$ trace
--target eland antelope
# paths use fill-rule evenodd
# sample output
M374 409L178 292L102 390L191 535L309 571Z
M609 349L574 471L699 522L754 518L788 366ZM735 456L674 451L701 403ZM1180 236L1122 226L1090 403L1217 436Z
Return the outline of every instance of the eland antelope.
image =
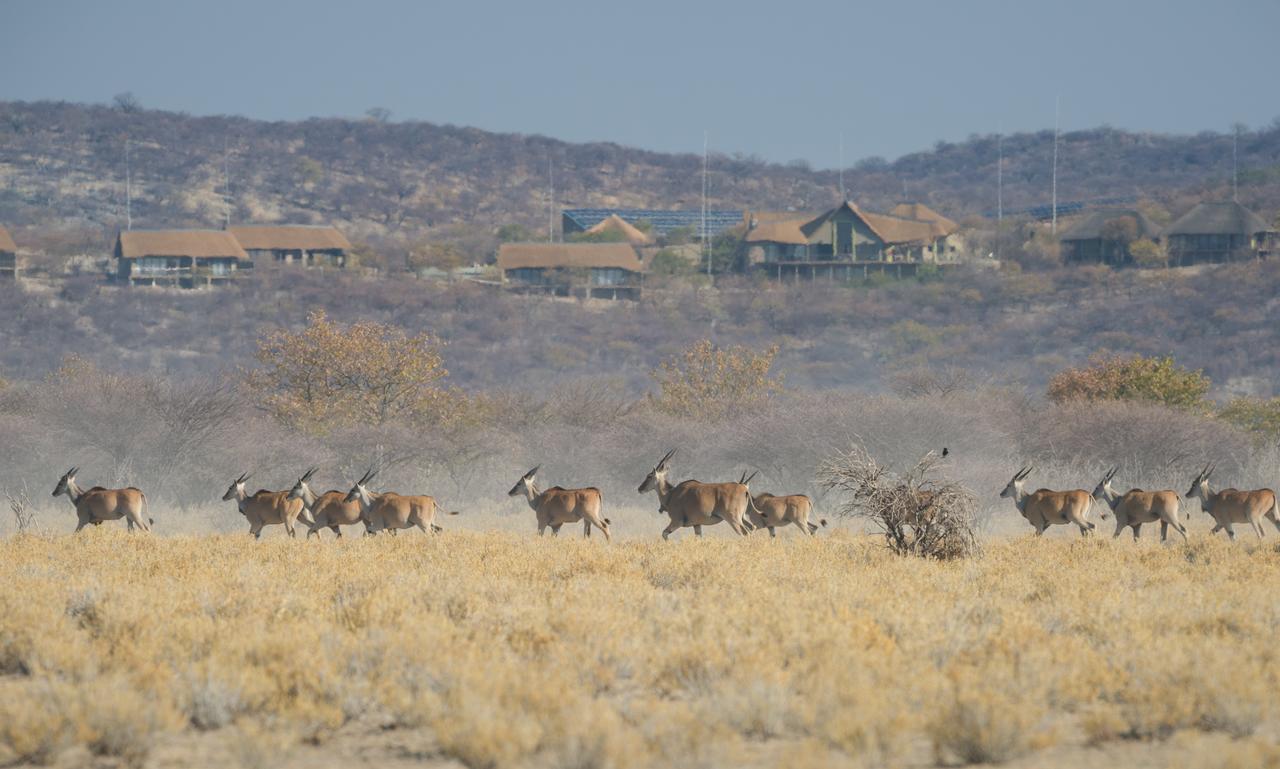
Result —
M1233 525L1237 523L1248 523L1260 539L1264 537L1262 518L1268 518L1280 531L1280 503L1275 492L1268 488L1246 491L1229 488L1214 492L1207 481L1216 467L1207 465L1195 478L1186 496L1199 498L1202 509L1214 519L1215 524L1210 533L1225 529L1230 539L1235 540Z
M1027 466L1016 473L999 496L1012 498L1019 512L1035 527L1037 536L1041 536L1049 526L1057 524L1075 524L1084 537L1097 527L1087 519L1092 506L1092 497L1084 490L1056 491L1041 489L1029 493L1025 491L1023 482L1033 468ZM1101 517L1105 520L1109 516L1100 510Z
M300 477L288 494L289 498L302 500L304 506L310 513L312 520L308 527L307 537L314 535L318 537L321 530L328 527L339 539L343 536L340 527L359 524L364 521L359 500L345 501L346 494L338 490L329 490L317 496L309 486L309 482L318 468L312 468Z
M433 497L423 495L413 496L401 495L393 492L373 493L366 487L377 475L377 471L369 470L353 486L344 498L345 504L358 501L368 534L375 534L383 530L390 530L393 535L400 529L416 527L426 533L438 533L444 529L434 523L438 505ZM458 515L458 511L449 511L447 515Z
M66 493L76 510L78 521L76 533L89 524L98 525L105 521L126 518L129 532L136 527L149 533L154 519L142 517L147 507L145 494L137 488L108 489L98 486L85 490L76 483L75 477L79 467L72 467L60 479L52 493L54 497Z
M802 494L779 496L767 493L752 495L752 505L747 512L748 518L756 529L767 528L771 537L776 537L776 529L790 524L794 525L806 535L811 536L818 530L819 526L826 527L828 522L821 518L817 525L808 521L813 508L811 499L806 495ZM748 476L744 473L740 483L747 485L755 474Z
M1176 492L1171 490L1147 491L1138 488L1132 489L1122 495L1111 486L1111 482L1119 468L1111 468L1094 489L1092 497L1110 507L1117 524L1112 538L1119 537L1125 527L1131 527L1134 541L1139 539L1141 526L1146 523L1161 522L1161 542L1166 541L1168 528L1173 527L1187 541L1186 527L1179 521L1181 502Z
M536 482L536 474L541 466L536 466L521 477L509 491L509 496L525 496L530 507L535 511L539 535L543 534L548 525L552 530L553 536L557 536L562 524L583 522L584 537L589 537L593 525L604 533L607 541L611 539L610 530L611 520L602 516L602 494L599 489L592 487L573 489L567 489L557 486L539 492Z
M253 476L244 472L230 485L222 497L223 501L236 501L239 511L250 523L250 534L260 540L263 527L270 525L283 524L290 538L296 536L295 522L301 520L309 525L313 522L302 500L290 497L290 491L279 491L259 490L250 495L246 489L246 481Z
M652 490L656 492L660 502L659 513L668 513L670 522L661 534L664 540L679 528L693 526L696 536L701 536L701 527L726 521L737 534L744 536L754 529L754 525L745 517L753 502L746 483L704 483L690 479L673 486L667 479L670 460L675 453L674 449L667 453L645 478L637 491L642 494Z

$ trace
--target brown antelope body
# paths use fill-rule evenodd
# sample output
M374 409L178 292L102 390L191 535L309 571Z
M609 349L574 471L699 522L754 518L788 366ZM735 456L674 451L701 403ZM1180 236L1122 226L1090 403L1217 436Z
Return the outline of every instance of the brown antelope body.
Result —
M557 535L562 525L583 522L584 537L590 537L592 525L599 529L609 541L611 520L602 516L603 499L600 490L594 487L567 489L558 486L539 491L536 484L536 473L540 467L535 467L520 478L509 492L509 496L525 496L531 508L535 511L539 535L543 535L547 527L551 527L553 536Z
M745 517L753 502L747 484L730 482L724 483L704 483L694 480L687 480L673 486L667 479L669 463L675 449L666 454L648 475L637 490L642 494L651 490L656 492L660 501L659 512L668 514L670 522L661 535L667 540L672 532L684 527L693 527L696 535L701 537L701 527L726 521L737 534L744 536L754 529L753 523Z
M423 495L407 496L391 492L375 493L368 490L367 486L376 476L376 471L368 471L351 489L344 498L344 503L359 502L367 534L376 534L383 530L390 530L393 535L397 530L416 527L426 533L438 533L443 529L434 523L438 505L433 497ZM450 511L447 515L458 515L458 511Z
M1135 488L1121 495L1110 484L1118 468L1114 468L1107 472L1094 490L1093 499L1101 501L1111 509L1116 522L1113 538L1119 537L1125 527L1130 527L1135 541L1139 540L1141 525L1159 521L1161 525L1161 542L1166 541L1168 529L1172 526L1187 541L1186 527L1179 521L1181 501L1177 493L1171 490L1147 491Z
M243 474L229 486L222 498L225 501L235 500L239 510L251 524L249 533L259 540L264 526L283 524L290 538L296 536L296 521L301 520L309 525L313 522L305 509L302 499L290 498L290 492L261 490L248 495L245 483L251 475Z
M1275 492L1268 488L1245 491L1229 488L1214 492L1207 481L1215 468L1208 465L1194 480L1186 496L1199 498L1203 510L1214 519L1215 524L1210 533L1225 529L1230 539L1235 540L1233 525L1237 523L1247 523L1252 527L1259 539L1265 537L1261 521L1265 516L1280 531L1280 503Z
M340 527L364 523L360 501L345 502L346 493L336 490L329 490L317 496L310 487L309 481L317 469L313 468L298 480L288 494L291 499L299 499L310 513L312 520L308 527L307 537L316 536L325 528L329 528L339 539L343 536Z
M776 529L790 524L795 526L807 536L811 536L819 529L819 524L823 527L827 526L827 521L821 518L817 525L809 521L813 506L810 498L804 494L777 496L767 493L752 496L753 507L747 511L748 518L756 529L767 528L771 537L776 537ZM748 482L751 478L744 476L742 483Z
M136 527L146 532L151 532L152 519L143 517L146 511L146 498L142 491L134 487L118 489L108 489L96 486L86 490L80 488L74 479L79 468L73 467L63 475L52 493L54 497L63 494L67 495L75 508L78 520L76 531L78 532L88 524L99 525L105 521L126 519L129 532Z
M1041 536L1050 525L1075 524L1084 537L1097 527L1087 519L1092 506L1092 496L1083 490L1057 491L1042 489L1028 493L1024 488L1024 480L1033 468L1027 465L1015 475L999 496L1012 498L1019 512L1035 527L1037 536ZM1105 520L1109 515L1100 511L1101 517Z

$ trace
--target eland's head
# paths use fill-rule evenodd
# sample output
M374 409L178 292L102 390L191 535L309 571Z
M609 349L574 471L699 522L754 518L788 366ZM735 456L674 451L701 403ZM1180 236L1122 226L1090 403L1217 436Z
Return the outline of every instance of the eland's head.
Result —
M652 490L658 490L665 480L669 469L669 462L676 452L676 449L672 449L655 465L638 488L638 492L642 494Z
M247 473L242 473L228 488L221 500L228 501L246 496L245 485L248 479L253 476Z
M1101 480L1092 492L1092 496L1096 499L1103 500L1107 500L1115 498L1118 494L1111 485L1111 482L1118 470L1118 467L1114 467L1106 472Z
M1188 498L1197 497L1203 501L1209 497L1208 481L1217 466L1207 464L1203 470L1197 474L1185 496Z
M74 482L76 474L78 471L78 467L72 467L62 476L52 493L54 497L64 494L71 496L70 487Z
M508 495L513 497L524 495L532 491L538 470L540 469L540 465L533 468L523 475L509 491Z
M311 468L299 478L288 494L288 499L301 499L305 501L309 496L314 496L309 487L309 482L318 468Z
M344 499L344 503L350 503L359 499L362 504L367 504L372 498L368 490L368 485L377 475L377 471L371 469L364 474L359 480L357 480Z
M1021 491L1025 479L1034 468L1029 465L1019 470L1011 479L999 496L1003 498L1017 498Z

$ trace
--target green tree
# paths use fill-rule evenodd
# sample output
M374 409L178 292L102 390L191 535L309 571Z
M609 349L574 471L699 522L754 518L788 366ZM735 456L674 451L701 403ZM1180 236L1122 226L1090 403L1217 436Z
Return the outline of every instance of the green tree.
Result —
M1204 409L1207 405L1205 397L1211 386L1211 380L1200 371L1192 371L1178 366L1172 357L1116 356L1094 355L1086 366L1066 369L1058 373L1049 382L1047 397L1055 403L1102 400L1131 400L1157 403L1176 408L1191 409Z
M666 277L681 277L690 275L696 272L694 265L687 259L671 248L663 248L654 255L649 264L649 274Z
M1280 398L1265 399L1242 397L1232 400L1217 413L1220 418L1263 439L1270 440L1280 440Z
M1161 245L1147 238L1141 238L1129 244L1129 252L1135 264L1141 267L1167 267L1168 259L1166 251Z
M668 231L665 235L660 238L660 244L664 246L675 246L689 244L694 238L697 230L692 226L686 226L682 227L678 227Z
M740 346L721 348L706 339L687 348L680 354L661 363L651 374L659 388L659 394L652 401L659 410L675 415L700 419L720 419L733 412L759 405L781 389L782 376L770 377L769 372L778 351L777 345L759 352Z
M523 242L529 242L535 240L534 233L523 225L515 223L509 223L500 226L497 230L496 235L498 241L502 243Z

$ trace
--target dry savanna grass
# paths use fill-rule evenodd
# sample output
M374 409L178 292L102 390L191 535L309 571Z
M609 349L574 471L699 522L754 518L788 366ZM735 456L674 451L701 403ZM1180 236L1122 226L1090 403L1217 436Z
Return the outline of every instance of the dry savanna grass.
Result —
M1256 766L1280 762L1275 742L1280 701L1280 553L1275 546L1193 536L1190 546L1125 541L1020 538L992 543L975 557L944 562L894 556L874 537L588 542L493 533L308 542L228 536L135 537L103 528L74 537L20 534L0 541L0 762L142 766L316 766L363 762L474 767L899 766L1001 762L1024 766Z

